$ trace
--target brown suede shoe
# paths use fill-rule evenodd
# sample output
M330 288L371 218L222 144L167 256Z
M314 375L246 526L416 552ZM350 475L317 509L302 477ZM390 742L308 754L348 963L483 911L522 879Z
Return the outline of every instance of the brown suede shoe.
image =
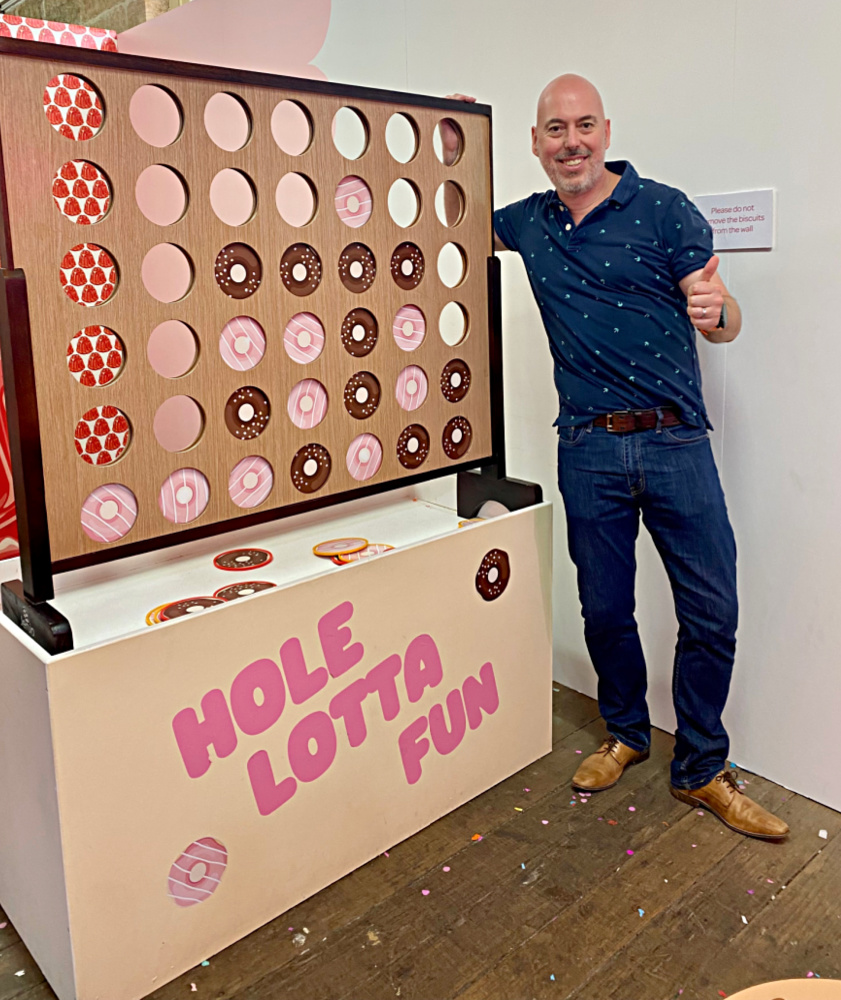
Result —
M784 839L790 830L786 823L750 799L738 785L732 770L723 770L702 788L690 791L670 786L670 792L676 798L690 805L707 809L731 829L739 833L756 838L774 840Z
M615 786L626 767L647 760L651 754L649 750L637 751L620 742L615 736L610 735L602 744L599 750L586 758L580 765L572 779L573 788L586 791L600 791Z

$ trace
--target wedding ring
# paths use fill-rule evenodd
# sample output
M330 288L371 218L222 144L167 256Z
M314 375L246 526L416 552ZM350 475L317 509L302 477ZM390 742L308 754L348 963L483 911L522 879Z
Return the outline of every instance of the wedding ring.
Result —
M702 317L706 317L707 310L706 307L702 307Z

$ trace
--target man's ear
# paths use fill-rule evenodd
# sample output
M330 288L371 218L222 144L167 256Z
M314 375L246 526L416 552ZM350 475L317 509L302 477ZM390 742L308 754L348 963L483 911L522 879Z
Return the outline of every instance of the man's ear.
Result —
M535 126L531 126L532 147L532 151L535 156L539 156L537 145L537 131Z
M610 144L611 132L611 123L609 119L605 119L605 149L609 148Z

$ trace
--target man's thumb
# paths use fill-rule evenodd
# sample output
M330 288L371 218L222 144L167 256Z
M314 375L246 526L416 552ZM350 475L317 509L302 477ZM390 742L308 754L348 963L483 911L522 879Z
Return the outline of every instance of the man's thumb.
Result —
M699 277L699 281L711 281L716 272L721 259L717 255L713 255L703 269Z

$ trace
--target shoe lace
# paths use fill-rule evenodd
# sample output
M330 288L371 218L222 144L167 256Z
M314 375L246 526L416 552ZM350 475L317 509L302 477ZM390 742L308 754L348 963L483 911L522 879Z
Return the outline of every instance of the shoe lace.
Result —
M730 785L734 791L740 794L744 794L743 790L739 787L735 773L731 770L724 770L716 776L715 780L725 785Z
M610 735L605 741L602 747L597 752L606 756L610 755L615 748L619 745L619 741L617 737Z

